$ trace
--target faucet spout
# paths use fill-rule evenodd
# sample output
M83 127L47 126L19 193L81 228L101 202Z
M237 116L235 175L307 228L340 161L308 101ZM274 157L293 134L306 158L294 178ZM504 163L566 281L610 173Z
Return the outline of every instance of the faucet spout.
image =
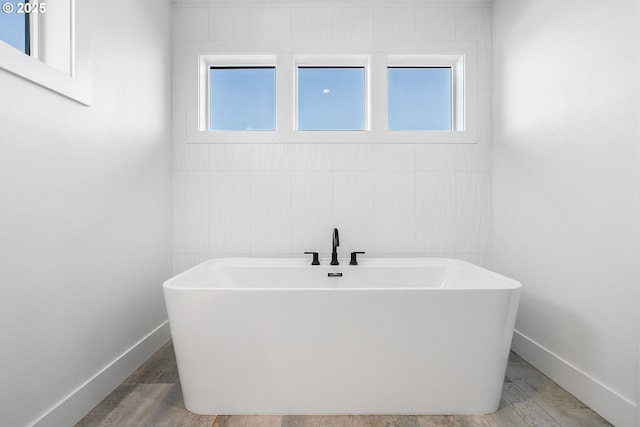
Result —
M333 232L332 241L332 258L330 264L331 265L339 265L339 263L337 257L337 251L336 249L339 245L339 236L338 229L334 228Z

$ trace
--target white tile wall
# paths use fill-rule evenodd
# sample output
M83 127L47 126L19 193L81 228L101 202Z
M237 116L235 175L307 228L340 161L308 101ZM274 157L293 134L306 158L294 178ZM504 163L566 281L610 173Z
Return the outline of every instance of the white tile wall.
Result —
M347 254L352 251L364 251L368 253L374 252L375 242L375 196L374 191L375 175L372 170L362 170L364 171L333 172L333 223L341 232L340 247L342 253ZM331 246L330 240L325 240L322 247L324 249ZM327 238L325 230L325 239Z
M270 40L289 40L291 36L291 31L292 13L290 8L276 7L253 7L250 12L251 26L251 40L258 40L263 39Z
M372 144L344 144L333 146L333 152L334 156L333 161L333 171L373 171L375 162L376 145Z
M252 212L251 208L252 192L252 175L242 172L215 171L210 174L209 213L208 222L209 244L208 251L212 253L249 254L251 250Z
M290 172L280 172L264 171L251 174L250 226L251 232L251 245L252 253L256 255L264 255L268 254L279 255L289 255L292 251L291 241L292 217L292 178ZM238 227L244 226L234 221L234 225Z
M415 9L414 21L415 25L415 36L417 40L431 41L438 40L455 40L455 25L450 24L455 21L456 7L422 7Z
M293 252L299 254L305 251L311 251L326 252L330 246L330 241L327 237L327 233L334 227L333 214L333 173L325 171L294 171L292 175L292 184L291 205L292 215L291 232Z
M303 251L320 251L326 258L331 250L332 227L339 227L341 242L339 253L346 257L350 251L361 250L372 256L441 256L456 257L487 265L490 261L488 245L491 211L490 166L491 10L488 2L441 3L365 1L314 3L272 2L243 2L237 8L215 2L174 2L174 107L173 111L174 179L174 268L176 273L212 256L302 256ZM214 41L243 41L259 50L264 41L320 41L375 49L376 43L406 45L445 40L474 41L478 45L480 130L477 144L448 145L438 144L186 144L186 92L189 82L186 52L187 41L206 39Z
M416 175L416 215L416 251L420 253L433 254L446 254L455 253L456 211L455 185L455 171L430 171L426 172L418 171Z
M180 42L186 40L206 40L209 35L209 17L208 13L203 13L203 9L199 7L184 7L176 8L174 7L172 11L172 29L174 33L174 41Z
M387 41L391 40L401 42L411 41L414 37L414 23L415 9L411 7L390 7L393 3L389 1L389 7L378 7L374 8L374 36L375 40Z
M381 254L411 255L415 253L416 243L416 220L415 197L416 189L415 172L396 171L390 172L382 171L375 173L374 207L375 223L375 241L374 252Z
M374 34L373 13L373 9L364 7L345 7L336 10L335 18L337 18L335 33L336 39L345 42L365 42L372 39Z
M209 199L210 195L209 174L200 172L174 172L173 201L173 239L174 253L201 253L209 251Z
M335 26L332 17L335 9L330 7L297 7L292 9L292 38L308 41L319 40L330 40L334 39L334 30Z
M247 7L213 7L208 10L209 20L209 39L219 41L241 41L250 40L252 35L251 28L252 28L251 9ZM207 15L207 9L203 8L200 13Z
M210 146L205 144L193 144L175 143L175 141L184 141L186 134L185 128L186 124L185 92L181 90L175 90L173 94L173 108L174 124L172 129L173 145L172 159L174 172L202 171L209 171L210 165L209 153L210 151Z

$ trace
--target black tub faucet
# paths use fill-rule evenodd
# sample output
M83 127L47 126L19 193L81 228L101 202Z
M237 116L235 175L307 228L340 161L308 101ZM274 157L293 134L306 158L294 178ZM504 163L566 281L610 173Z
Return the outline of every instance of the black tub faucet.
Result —
M306 251L308 252L304 252L304 254L309 254L313 256L311 265L320 265L319 260L319 256L318 252L314 252Z
M363 251L357 251L355 252L351 252L351 257L349 265L358 265L357 259L357 255L360 254L365 254L365 252Z
M339 245L339 236L338 229L334 228L333 232L332 243L333 248L332 249L332 256L331 260L330 265L339 265L339 263L337 257L337 251L336 249Z

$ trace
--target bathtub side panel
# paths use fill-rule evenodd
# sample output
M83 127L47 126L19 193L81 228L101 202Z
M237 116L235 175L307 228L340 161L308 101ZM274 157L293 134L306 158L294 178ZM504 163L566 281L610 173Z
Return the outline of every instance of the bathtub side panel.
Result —
M511 290L402 290L267 290L263 291L211 290L187 291L164 289L185 403L189 411L204 414L293 413L441 414L494 412L499 404L509 349L505 342L511 338L513 301Z

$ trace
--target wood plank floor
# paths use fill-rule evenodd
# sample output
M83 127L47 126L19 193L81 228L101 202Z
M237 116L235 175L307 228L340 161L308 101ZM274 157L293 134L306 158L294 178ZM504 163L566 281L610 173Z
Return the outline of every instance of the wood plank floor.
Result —
M301 415L269 416L204 416L191 413L184 408L172 343L165 345L78 423L75 427L206 427L495 427L546 426L583 427L612 426L608 422L515 354L511 352L504 385L502 400L499 410L494 413L485 415L421 416L409 415L395 416L341 415L329 416Z

